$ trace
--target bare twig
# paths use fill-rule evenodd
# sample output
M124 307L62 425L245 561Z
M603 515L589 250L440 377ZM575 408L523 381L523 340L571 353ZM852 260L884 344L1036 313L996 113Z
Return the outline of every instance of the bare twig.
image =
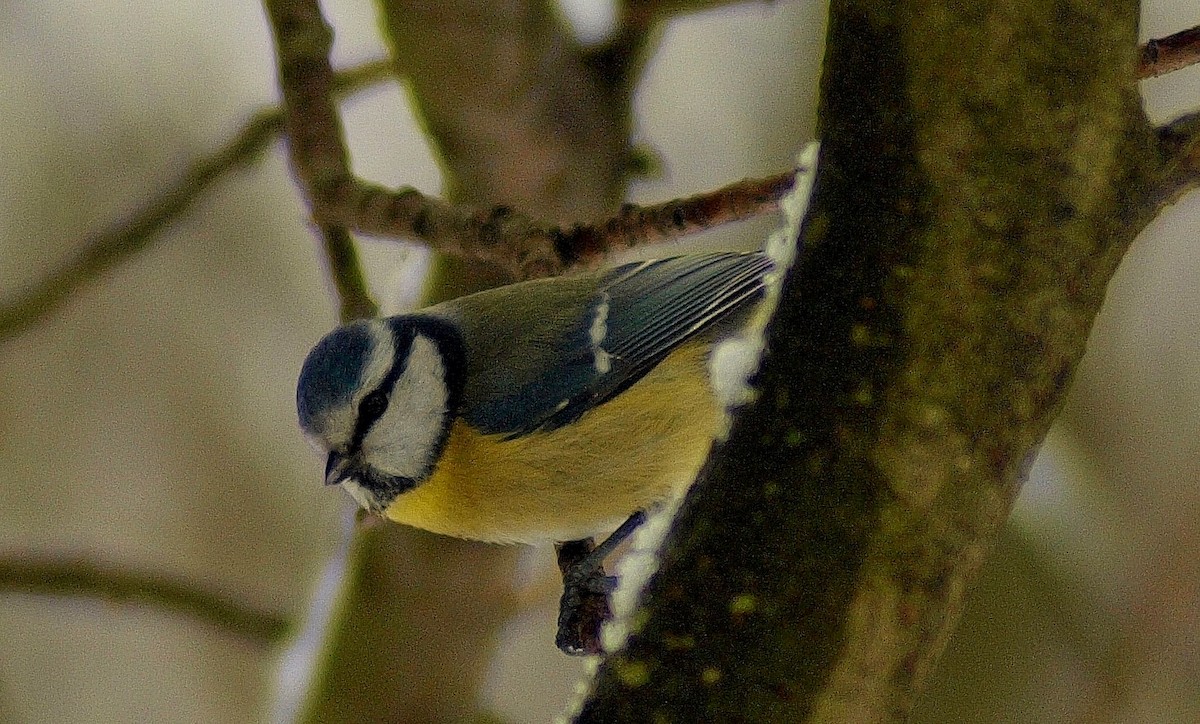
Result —
M310 202L314 220L320 225L340 225L366 234L421 240L436 251L492 262L510 271L516 279L559 273L572 263L594 259L612 250L680 237L719 224L775 210L779 196L790 187L790 174L730 186L712 194L647 208L628 206L618 216L595 223L576 225L569 229L550 228L507 206L475 209L427 197L412 187L392 190L361 181L352 175L337 112L325 91L331 72L328 55L333 35L315 0L272 0L266 3L275 32L279 56L279 78L287 111L293 168Z
M342 216L334 209L333 219L365 234L415 239L442 253L490 261L509 269L516 277L523 278L559 273L572 264L590 262L614 251L677 239L721 225L778 211L778 200L791 188L794 171L760 179L748 179L693 197L649 206L625 205L617 216L564 228L544 226L505 205L482 209L448 203L408 187L395 192L362 183L355 183L359 197L357 213Z
M0 561L0 592L91 597L114 603L139 603L190 616L257 645L266 646L279 642L289 631L292 622L282 615L257 610L224 596L181 581L154 574L132 572L126 568L79 555L65 557L7 553Z
M1142 79L1156 77L1196 64L1200 62L1200 25L1171 35L1161 39L1153 39L1141 46L1137 71L1137 78Z
M321 229L324 249L330 268L330 274L340 302L340 318L343 323L356 319L372 317L378 313L378 305L371 297L362 271L357 252L349 232L342 226L326 226Z
M564 258L571 261L586 262L612 252L647 244L674 240L724 224L743 220L778 211L780 201L794 185L795 171L788 172L760 179L745 179L719 189L687 198L650 206L625 205L617 216L594 223L577 225L566 231L551 230L556 244Z
M618 217L561 230L542 227L502 206L487 210L469 209L424 196L413 188L391 190L358 181L350 174L332 97L353 93L390 76L390 63L381 59L334 75L328 63L306 58L291 65L293 97L303 121L293 139L293 150L305 158L301 180L330 192L316 217L330 225L343 225L363 233L417 239L445 253L493 261L520 276L555 273L574 261L588 261L616 249L679 238L712 226L775 211L774 200L748 206L739 201L791 174L754 181L748 180L702 196L643 209L627 207ZM151 244L160 230L182 213L225 173L254 161L283 127L283 110L274 108L257 112L223 148L194 162L178 183L121 222L81 243L78 255L41 284L0 309L0 339L14 335L62 303L78 287ZM1200 26L1147 42L1141 49L1137 77L1150 79L1200 62ZM360 301L349 305L349 313L360 315L371 309ZM673 224L677 211L688 221L684 225ZM788 187L776 186L769 193L785 193Z
M315 0L267 0L266 7L275 37L292 166L310 204L313 218L320 225L339 225L370 234L413 237L425 240L441 252L466 254L468 249L457 245L475 242L470 255L511 267L518 276L543 276L563 268L547 235L485 234L460 233L464 215L448 203L434 201L409 188L393 191L362 182L353 176L344 143L342 127L328 90L333 75L328 56L334 36ZM474 220L486 232L502 214L494 214L488 219L466 218L468 229Z
M252 162L279 131L281 119L278 113L268 111L257 114L245 125L232 142L212 155L199 159L175 186L124 221L84 242L76 257L42 284L0 310L0 338L13 335L60 304L80 286L127 257L147 247L162 228L182 214L205 191L228 170Z
M388 189L356 179L350 171L335 107L322 92L331 71L327 57L332 35L314 0L269 2L280 48L280 79L297 137L293 141L293 166L311 202L313 217L318 223L341 225L364 234L420 240L438 252L490 262L508 270L517 279L559 273L574 263L591 262L609 252L643 244L676 239L721 224L776 211L778 198L790 188L791 173L760 180L746 180L694 198L644 208L627 206L616 217L563 229L547 226L506 205L477 209L429 197L413 188ZM1197 61L1193 30L1144 45L1139 77L1167 72Z
M213 153L195 160L180 180L123 221L81 243L77 256L40 284L0 309L0 340L14 335L59 306L79 287L130 256L148 247L163 228L184 213L203 193L228 172L254 162L283 128L283 113L277 107L256 112L229 142ZM387 62L380 60L367 63L337 75L331 89L338 97L355 92L389 77L392 70Z
M506 206L478 209L446 203L409 187L395 193L361 184L365 192L358 219L347 219L357 231L392 237L403 237L419 240L441 253L494 261L522 278L536 276L535 267L556 274L572 264L592 262L611 252L648 244L674 240L721 225L777 211L779 199L791 188L794 171L760 179L748 179L693 197L649 206L625 205L617 216L590 223L582 223L563 229L541 225ZM519 250L553 249L552 256L521 257Z
M343 139L343 131L331 92L334 75L328 57L333 41L333 32L324 19L316 0L267 0L265 4L274 34L278 63L279 83L283 98L284 120L289 140L290 161L297 178L313 208L313 214L318 223L339 223L338 219L328 217L322 212L330 199L355 181L349 170L349 160Z

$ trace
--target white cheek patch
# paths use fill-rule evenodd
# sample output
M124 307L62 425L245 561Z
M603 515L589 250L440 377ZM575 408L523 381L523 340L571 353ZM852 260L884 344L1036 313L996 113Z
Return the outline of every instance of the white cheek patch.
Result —
M433 458L444 429L448 400L444 364L434 342L419 334L413 340L406 368L394 385L385 414L371 427L361 447L363 461L383 473L420 480L426 476L434 462Z

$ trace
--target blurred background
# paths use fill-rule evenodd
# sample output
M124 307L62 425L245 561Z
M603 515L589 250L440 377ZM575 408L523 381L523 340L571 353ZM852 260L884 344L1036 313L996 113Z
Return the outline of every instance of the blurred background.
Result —
M296 431L293 384L305 352L336 320L336 307L279 142L260 161L231 173L141 252L91 282L41 322L0 344L0 564L27 556L85 556L119 569L165 575L281 617L304 611L342 534L347 501L318 484L322 465ZM1062 417L1044 447L1008 531L989 562L918 719L929 722L1200 722L1200 329L1200 194L1191 194L1156 220L1133 247L1113 285ZM269 32L258 4L229 0L196 3L0 0L0 303L11 300L68 260L90 235L115 223L179 177L191 159L220 147L253 112L277 101ZM282 649L157 607L0 590L0 722L243 722L272 718ZM661 171L633 186L633 201L661 201L789 168L794 153L812 136L825 4L798 1L725 7L675 20L667 29L638 90L635 139L657 155ZM521 608L504 629L479 697L500 719L516 722L549 721L570 697L584 667L553 648L553 621L557 604L551 551L523 552ZM439 193L439 170L398 86L390 82L343 105L355 170L369 180ZM367 240L362 244L368 275L386 309L401 309L418 298L425 255L411 246ZM336 63L343 67L385 54L369 0L332 0L324 5L337 33ZM1158 122L1200 107L1200 67L1142 83L1148 113ZM1200 24L1195 0L1152 0L1143 7L1143 40ZM775 223L764 220L706 235L700 243L721 247L757 247ZM587 34L594 3L573 0L567 12Z

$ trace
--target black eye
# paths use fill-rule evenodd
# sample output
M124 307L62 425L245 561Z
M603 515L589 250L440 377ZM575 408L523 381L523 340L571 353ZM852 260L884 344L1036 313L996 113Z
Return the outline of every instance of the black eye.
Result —
M383 415L388 406L388 399L385 393L379 390L375 390L363 398L359 406L359 424L361 424L373 422Z

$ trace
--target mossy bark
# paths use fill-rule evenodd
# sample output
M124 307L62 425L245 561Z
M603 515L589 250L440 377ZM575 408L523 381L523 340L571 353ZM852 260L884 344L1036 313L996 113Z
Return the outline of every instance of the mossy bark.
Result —
M957 620L965 590L1009 510L1022 478L1062 401L1108 282L1125 250L1153 213L1163 153L1142 112L1134 79L1138 10L1136 2L1012 0L998 2L834 0L831 10L820 110L821 163L798 260L785 281L780 309L767 328L768 351L756 380L760 396L738 416L728 441L716 448L665 542L660 571L649 583L628 644L603 664L580 722L871 722L905 719Z

